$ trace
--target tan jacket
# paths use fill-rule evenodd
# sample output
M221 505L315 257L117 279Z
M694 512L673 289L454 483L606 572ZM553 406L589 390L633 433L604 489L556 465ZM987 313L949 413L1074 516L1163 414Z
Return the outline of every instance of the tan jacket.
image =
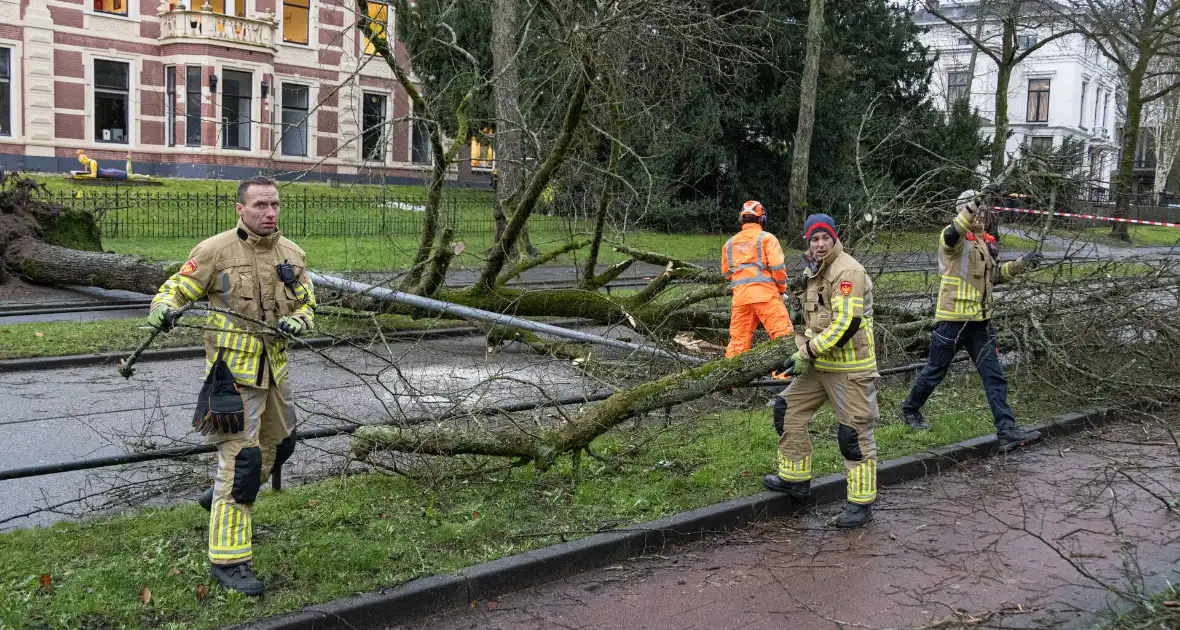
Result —
M798 348L812 358L816 369L825 372L851 372L876 371L876 364L873 333L872 282L864 267L851 256L843 252L841 243L837 240L833 249L821 263L816 273L805 272L806 287L799 296L804 326L797 328L796 341Z
M999 265L988 250L982 230L974 231L974 214L967 209L962 209L950 225L939 234L939 262L941 278L936 317L939 321L984 321L992 318L993 286L1008 280L1022 273L1025 267L1024 258ZM952 230L959 235L953 245L949 244L947 231Z
M166 304L176 308L205 297L212 307L232 310L248 319L209 312L205 337L207 371L220 353L239 384L267 388L271 376L277 384L286 377L288 341L249 321L253 318L273 327L282 317L290 315L301 319L308 330L312 327L316 305L313 286L306 272L306 257L304 251L277 232L265 237L253 234L239 221L236 228L216 235L198 244L183 267L162 285L151 305ZM285 261L289 262L295 271L296 282L291 289L281 282L276 266Z

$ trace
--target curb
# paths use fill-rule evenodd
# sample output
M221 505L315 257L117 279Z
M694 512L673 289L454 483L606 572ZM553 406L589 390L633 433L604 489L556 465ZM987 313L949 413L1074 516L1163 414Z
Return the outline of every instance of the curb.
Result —
M233 626L239 630L355 630L359 628L384 628L436 613L468 607L472 602L543 584L632 557L659 550L673 543L684 542L795 512L802 507L836 501L845 495L844 474L836 473L813 481L809 500L802 505L782 493L765 492L638 524L626 529L595 534L576 540L537 549L463 569L455 574L421 578L393 588L312 606L296 611ZM988 435L890 460L878 465L878 482L882 487L920 478L958 467L966 461L985 458L999 451L995 435ZM1029 427L1042 432L1047 437L1061 437L1106 424L1117 418L1113 409L1089 409Z
M0 360L0 373L79 367L118 363L128 355L130 351L81 355L67 355L63 356ZM438 339L473 335L480 331L474 327L450 327L444 328L398 331L385 333L386 340L427 339ZM205 357L205 351L203 346L186 347L143 351L136 363ZM327 337L316 337L305 341L306 346L316 348L329 347L338 341ZM571 318L547 322L559 326L570 326L583 323L587 320ZM291 350L299 350L298 346Z

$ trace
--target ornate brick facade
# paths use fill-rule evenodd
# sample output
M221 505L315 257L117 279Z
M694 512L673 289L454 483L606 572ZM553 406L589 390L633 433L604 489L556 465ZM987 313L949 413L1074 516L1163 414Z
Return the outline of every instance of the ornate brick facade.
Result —
M0 47L10 51L10 130L0 137L0 167L50 171L76 170L75 151L80 148L109 167L121 167L131 150L136 172L166 176L238 178L259 172L310 172L310 178L420 182L426 165L409 163L412 130L403 119L411 109L405 92L380 60L366 61L351 2L339 0L311 0L305 28L297 18L283 24L284 0L226 0L227 7L245 3L245 18L203 11L206 0L124 0L113 3L122 14L101 13L90 0L0 0ZM382 118L384 159L361 161L361 126L376 119ZM306 156L284 154L283 131L306 134ZM308 92L307 108L287 106L284 119L284 85ZM364 114L361 108L366 95L384 98L384 112ZM466 183L485 184L487 176L464 168L454 170ZM186 67L201 67L200 86L187 86ZM200 144L190 143L189 126L200 125ZM408 64L404 46L396 44L397 58ZM174 76L175 90L168 94L168 75ZM199 100L199 113L187 110ZM284 127L283 120L304 122ZM103 77L108 89L95 85Z

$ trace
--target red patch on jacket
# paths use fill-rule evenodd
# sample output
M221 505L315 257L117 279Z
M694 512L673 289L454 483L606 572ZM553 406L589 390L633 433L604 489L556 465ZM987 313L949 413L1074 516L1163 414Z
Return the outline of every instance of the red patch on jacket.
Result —
M185 276L190 275L196 271L197 267L195 260L189 259L181 268L178 273Z
M845 296L851 295L853 288L853 282L846 280L840 282L839 288L841 293Z

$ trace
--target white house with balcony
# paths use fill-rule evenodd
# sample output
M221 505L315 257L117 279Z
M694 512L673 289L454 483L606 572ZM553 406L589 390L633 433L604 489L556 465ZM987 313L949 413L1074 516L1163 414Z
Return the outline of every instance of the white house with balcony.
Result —
M1113 64L1081 35L1069 35L1051 42L1034 51L1013 70L1007 95L1010 136L1005 147L1009 155L1016 155L1024 142L1034 149L1060 147L1066 138L1083 143L1085 165L1095 192L1100 195L1109 189L1112 170L1117 161L1116 130L1122 125L1116 100L1119 93L1119 74ZM997 65L986 53L977 50L965 33L926 11L918 11L914 16L915 23L927 29L920 39L938 55L932 78L931 92L942 107L949 107L956 99L967 98L969 104L985 121L982 131L989 138L994 135ZM940 11L974 36L978 31L980 41L997 51L1001 48L1001 29L999 24L984 17L980 27L976 1L965 0L957 3L942 3ZM1018 32L1018 46L1028 48L1052 34L1048 28ZM974 72L970 71L974 54Z

